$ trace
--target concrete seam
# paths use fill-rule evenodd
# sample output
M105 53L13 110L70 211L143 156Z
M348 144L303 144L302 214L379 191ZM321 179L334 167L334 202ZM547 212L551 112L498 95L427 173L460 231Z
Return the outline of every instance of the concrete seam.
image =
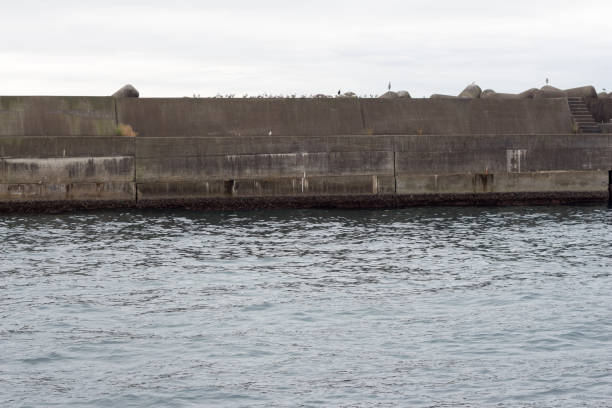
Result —
M134 184L134 201L137 205L138 201L138 185L136 175L136 170L137 166L136 161L137 160L136 153L133 157L134 159L134 172L133 176ZM136 150L136 145L135 148Z
M113 100L115 114L115 118L116 126L120 125L119 124L118 117L117 100L115 97Z
M393 136L393 168L394 188L394 195L398 196L397 195L397 181L396 162L396 142L397 138Z
M329 154L340 153L359 153L363 152L376 153L388 153L388 150L342 150L340 151L325 151L303 152L288 151L279 153L248 153L228 154L224 153L212 154L182 154L172 155L168 154L163 156L163 158L189 158L212 157L239 157L262 156L281 156L296 155L294 156L303 155ZM142 156L141 159L159 159L160 155L150 155L148 156Z
M365 115L364 112L363 105L360 101L359 106L360 104L360 112L362 124L362 131L364 131L365 133L366 129Z

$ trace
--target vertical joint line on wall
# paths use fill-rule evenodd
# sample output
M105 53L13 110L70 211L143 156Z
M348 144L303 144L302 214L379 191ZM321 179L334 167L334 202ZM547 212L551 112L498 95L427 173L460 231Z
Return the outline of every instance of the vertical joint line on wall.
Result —
M609 178L608 183L608 200L611 205L612 203L612 170L609 170L608 174Z
M360 116L361 114L362 127L363 131L366 131L366 125L364 112L363 105L360 101L359 103L360 105Z
M116 126L118 126L119 125L118 116L117 102L117 98L113 98L114 108L115 118Z
M396 153L395 142L395 138L394 136L393 143L393 169L394 189L394 194L397 195L397 182L396 163Z

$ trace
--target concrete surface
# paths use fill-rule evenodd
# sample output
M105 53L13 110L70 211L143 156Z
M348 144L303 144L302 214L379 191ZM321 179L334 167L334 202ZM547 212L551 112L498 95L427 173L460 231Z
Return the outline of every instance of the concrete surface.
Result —
M567 101L547 99L536 100L522 99L411 99L382 100L378 99L367 99L361 101L363 111L365 128L372 134L422 134L426 135L489 134L562 134L571 133L572 126L571 117Z
M131 125L138 134L143 137L204 136L258 136L271 135L314 136L357 134L364 134L359 99L355 98L328 99L324 98L308 99L218 99L212 98L149 99L145 98L135 99L117 99L118 122Z
M596 122L601 123L609 123L612 119L612 98L585 98L585 102L588 108L593 115Z
M70 158L44 158L40 159L22 158L6 158L0 159L0 183L49 183L72 182L78 183L89 182L134 181L134 157L72 157Z
M609 172L612 168L612 134L572 134L568 103L565 98L553 99L345 99L127 99L71 97L0 97L0 211L26 211L129 207L243 208L300 207L394 207L435 204L489 205L600 202L609 200ZM138 133L137 137L114 136L119 123L132 125ZM589 101L589 107L599 115L608 115L608 100Z
M0 96L0 136L110 136L114 135L117 125L114 99L110 97L62 97L40 96L23 97L19 96Z

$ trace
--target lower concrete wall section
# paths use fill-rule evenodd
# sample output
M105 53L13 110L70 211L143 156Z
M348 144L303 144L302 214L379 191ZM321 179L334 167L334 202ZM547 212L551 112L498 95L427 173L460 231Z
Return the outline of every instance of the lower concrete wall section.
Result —
M393 176L364 176L326 176L320 177L239 179L221 180L223 179L195 182L151 182L138 184L138 200L184 199L228 198L237 197L272 197L299 196L303 197L320 195L327 196L350 195L379 195L395 193L395 180Z
M193 157L166 157L139 159L137 163L136 175L139 182L197 180L212 178L230 179L256 177L258 178L277 177L337 176L356 175L393 175L393 152L381 152L363 151L361 152L339 152L297 153L242 155L228 155Z
M14 183L10 184L4 183L0 183L0 203L12 203L43 202L50 203L56 201L125 201L131 204L135 203L135 183L131 182L101 182L65 183Z
M468 194L491 193L536 193L573 192L577 193L586 192L595 192L606 193L608 189L608 171L557 171L555 172L531 172L527 173L471 174L421 175L405 175L396 177L398 195L433 194Z
M163 137L130 137L10 136L0 137L0 210L61 210L75 208L146 207L228 208L315 207L371 208L438 204L451 205L490 205L604 202L609 201L610 173L612 166L612 135L603 134L589 135L562 134L556 135L492 135L375 135L319 136Z
M356 176L214 180L195 182L184 182L138 183L137 190L139 207L180 207L205 209L300 208L330 207L335 208L387 208L437 204L446 205L484 205L551 204L597 202L607 202L609 198L608 171L561 171L557 172L546 172L483 174L403 175L398 177L388 176Z
M41 159L19 158L12 158L0 159L0 183L36 183L85 182L134 181L134 157L71 157L69 158L45 158Z
M68 206L80 202L99 203L97 207L115 203L134 204L136 199L136 188L134 178L134 157L81 157L59 158L0 158L0 207L19 207L28 208L32 207L53 208L60 206Z
M0 158L42 158L65 157L90 157L113 156L134 156L136 140L132 137L123 137L125 136L111 137L107 136L103 137L37 136L30 137L16 136L0 137Z
M568 134L564 135L511 135L501 136L497 135L465 136L424 136L415 135L395 137L395 169L397 174L436 174L528 172L567 170L568 171L595 170L606 170L612 167L612 139L609 135L595 134Z

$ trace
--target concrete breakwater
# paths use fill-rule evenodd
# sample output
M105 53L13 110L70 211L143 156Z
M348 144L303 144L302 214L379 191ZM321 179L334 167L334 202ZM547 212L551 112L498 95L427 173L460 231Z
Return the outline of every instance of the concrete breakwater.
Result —
M4 211L51 210L81 208L143 207L232 208L289 207L386 207L435 204L534 204L608 201L612 160L612 133L578 134L566 98L542 99L298 99L231 99L71 97L0 97L0 209ZM592 103L593 115L606 116L611 106ZM117 131L120 124L132 126L137 136L123 136Z

